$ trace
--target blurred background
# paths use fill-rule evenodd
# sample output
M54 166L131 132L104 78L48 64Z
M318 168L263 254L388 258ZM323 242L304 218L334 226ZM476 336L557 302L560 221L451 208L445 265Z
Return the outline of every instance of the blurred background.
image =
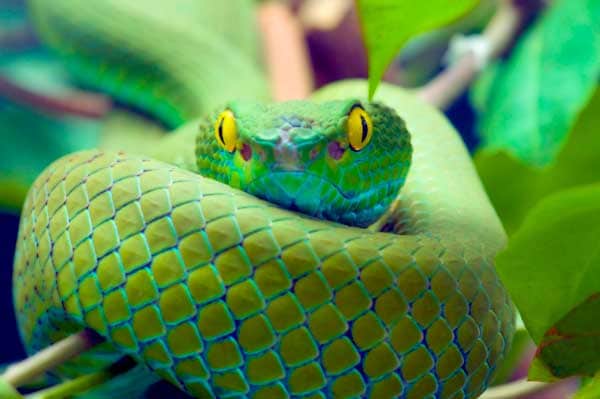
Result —
M593 0L481 0L464 15L441 28L433 28L413 38L396 54L384 75L384 81L421 91L447 69L450 63L465 54L459 52L447 53L452 39L480 33L490 26L499 27L500 34L489 28L485 31L500 40L498 59L482 66L484 71L473 81L466 79L467 90L458 90L443 109L471 152L484 184L510 236L520 226L530 208L542 198L561 189L600 180L599 140L591 137L599 125L600 96L594 96L600 74L600 2ZM170 130L170 123L158 122L155 114L142 112L126 100L114 98L85 81L74 67L39 35L39 22L33 14L45 0L0 0L0 203L0 327L0 365L25 357L16 329L11 292L11 272L21 204L30 185L47 164L65 154L87 148L132 149L142 153ZM357 4L351 0L293 0L277 2L234 0L223 2L199 1L186 17L202 43L202 32L210 32L212 40L222 40L256 69L256 82L274 98L301 97L326 84L343 79L368 77L368 61ZM504 375L516 378L525 375L533 353L526 332L516 346L521 351ZM172 6L156 0L145 3L146 12L158 18L165 9L184 4L185 0L174 1ZM570 380L559 389L538 398L563 398L576 385ZM203 49L198 47L198 65L203 68L219 68L201 57ZM236 75L222 78L229 87L236 87ZM132 1L125 12L138 13ZM587 148L584 154L572 148ZM506 190L507 184L517 188Z

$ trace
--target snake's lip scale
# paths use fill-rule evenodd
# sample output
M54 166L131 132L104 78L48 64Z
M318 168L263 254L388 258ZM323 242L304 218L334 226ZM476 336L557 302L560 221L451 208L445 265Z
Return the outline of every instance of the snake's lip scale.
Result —
M344 199L351 200L358 198L358 197L354 192L346 193L340 186L329 179L324 177L321 175L301 169L295 170L284 170L272 168L270 173L263 176L258 177L250 181L247 186L251 187L257 184L261 184L264 180L268 180L270 178L274 175L304 175L316 178L325 183L329 185L337 191ZM283 188L280 183L279 185L282 189Z
M266 175L255 178L248 183L249 187L259 183L274 174L302 174L311 176L317 178L333 187L344 199L351 200L359 200L365 193L353 191L344 191L340 186L329 179L313 172L310 172L300 168L296 170L285 170L272 168L270 173ZM381 189L384 187L388 187L392 185L398 184L398 180L402 181L403 179L398 179L392 182L383 182L376 185L372 185L370 191L376 191Z
M305 169L300 166L296 164L291 164L287 163L277 162L272 165L271 168L272 173L298 172L308 174L312 172L307 172ZM253 179L256 180L258 179Z

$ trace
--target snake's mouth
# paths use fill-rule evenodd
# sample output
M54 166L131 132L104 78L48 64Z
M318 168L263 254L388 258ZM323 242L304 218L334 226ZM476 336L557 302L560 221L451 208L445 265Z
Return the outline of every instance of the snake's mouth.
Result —
M249 183L247 191L252 194L289 209L300 211L307 214L319 217L329 217L334 208L348 206L355 201L355 194L345 192L335 183L325 177L310 172L297 170L276 170L255 179Z

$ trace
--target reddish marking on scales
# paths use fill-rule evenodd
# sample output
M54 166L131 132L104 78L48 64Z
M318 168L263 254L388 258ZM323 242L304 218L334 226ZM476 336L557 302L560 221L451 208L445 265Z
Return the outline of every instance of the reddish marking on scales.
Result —
M343 156L345 150L341 146L338 141L332 141L328 146L328 151L330 155L333 159L338 160Z
M246 143L245 142L242 146L240 153L242 157L245 161L247 161L251 158L252 154L252 150L250 146Z

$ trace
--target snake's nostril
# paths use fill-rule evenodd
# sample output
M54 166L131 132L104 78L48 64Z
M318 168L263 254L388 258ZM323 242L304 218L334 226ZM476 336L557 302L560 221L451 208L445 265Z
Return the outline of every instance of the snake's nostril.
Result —
M245 161L247 161L251 158L252 154L252 150L250 146L246 143L244 143L241 148L240 153L242 157Z
M328 150L329 154L333 159L338 160L341 158L345 151L337 141L332 141L328 146Z

